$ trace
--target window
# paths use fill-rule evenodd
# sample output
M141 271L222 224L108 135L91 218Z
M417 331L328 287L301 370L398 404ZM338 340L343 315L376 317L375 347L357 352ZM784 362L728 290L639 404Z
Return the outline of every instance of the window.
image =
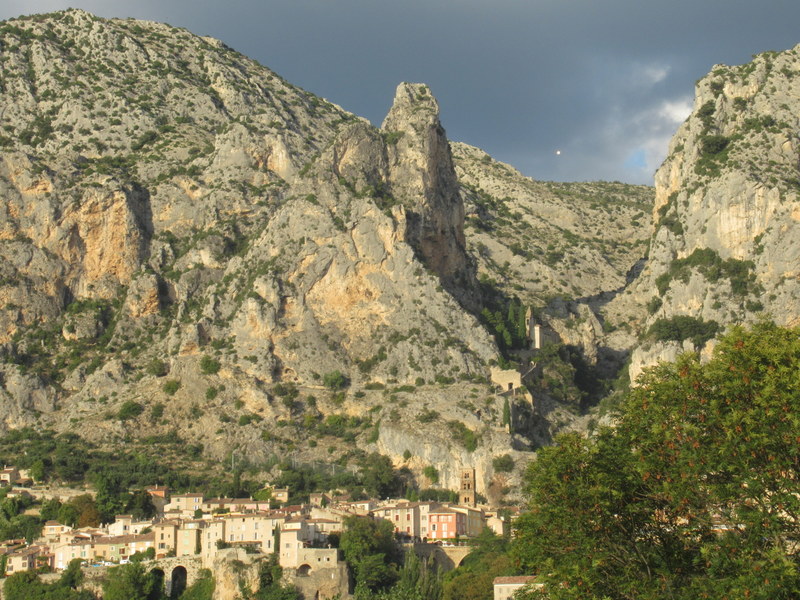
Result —
M407 516L407 519L405 520L410 521L411 517L411 515L409 514L405 515Z

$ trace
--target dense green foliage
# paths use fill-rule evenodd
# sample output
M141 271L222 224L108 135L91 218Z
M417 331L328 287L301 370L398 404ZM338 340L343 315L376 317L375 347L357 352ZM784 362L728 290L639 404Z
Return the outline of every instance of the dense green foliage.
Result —
M659 318L651 325L647 334L657 341L676 341L681 342L689 338L696 347L702 346L719 332L721 326L715 321L704 321L703 319L684 315L677 315L670 318Z
M491 530L487 528L473 541L472 550L464 560L461 567L449 573L445 576L443 588L443 600L493 600L493 583L494 577L516 574L517 569L508 553L509 547L509 539L495 535Z
M683 355L676 363L650 369L628 396L615 429L603 429L590 440L573 433L560 438L558 446L542 450L527 472L526 488L531 508L517 521L513 557L526 572L538 574L550 598L644 599L759 598L774 600L797 598L800 591L800 565L794 552L800 526L800 332L761 323L748 332L738 327L721 340L711 361L703 365L694 354Z
M197 580L189 586L186 589L180 596L180 600L212 600L215 587L215 581L209 569L201 569Z
M124 402L117 415L118 419L123 421L135 418L145 411L143 405L132 400Z
M80 559L74 559L64 571L58 581L48 584L41 581L36 573L29 571L18 572L8 577L5 582L3 588L5 600L94 600L95 595L88 591L79 591L75 589L84 581L80 566Z
M343 389L349 385L349 379L341 371L335 370L337 371L330 372L323 375L323 384L328 388L333 391L339 390Z
M506 473L514 471L515 464L514 460L512 456L508 454L505 454L500 456L493 458L492 463L494 470L499 473Z
M596 399L601 395L605 384L601 382L582 356L580 351L574 346L545 342L536 355L537 371L533 379L533 387L543 391L563 403L578 409L584 408L589 399Z
M660 295L664 295L673 280L679 280L685 283L689 282L692 272L699 272L708 282L715 283L722 279L728 280L733 293L739 297L757 293L762 290L756 282L753 262L730 258L723 260L715 250L707 248L698 248L685 258L672 260L668 271L658 276L655 283Z
M0 489L0 539L25 539L30 542L41 534L44 518L22 513L33 504L33 500L28 496L4 497L10 489Z
M447 428L451 435L453 440L457 442L470 452L474 452L477 448L479 440L478 434L466 427L463 422L456 420L451 420L447 422Z
M510 300L505 306L500 304L496 306L483 308L480 315L483 323L494 336L500 350L504 353L514 349L523 348L527 343L527 307L516 300Z
M353 570L357 586L372 592L390 587L399 577L397 565L400 561L400 550L394 539L394 529L391 522L384 520L374 520L367 517L351 516L345 518L344 529L340 541L340 547L344 554L345 559Z
M200 362L200 369L202 373L207 375L214 374L218 373L221 367L220 362L214 358L204 354Z
M281 584L282 569L278 563L277 554L273 553L268 560L262 563L259 568L259 585L258 589L254 594L245 596L254 600L299 600L301 595L296 588Z
M133 562L109 569L106 581L103 586L103 600L161 600L164 596L160 587L160 579L155 572L149 572L141 562Z
M237 490L247 496L258 488L252 481L242 482L235 490L230 490L230 474L210 475L208 465L185 453L197 454L198 446L188 445L177 435L142 439L143 444L119 448L114 452L103 450L74 434L58 434L49 430L36 431L26 428L9 432L0 439L0 456L4 463L30 470L37 481L63 482L68 484L91 483L98 492L96 501L88 496L80 496L63 505L54 501L47 506L48 516L68 524L82 526L109 522L114 515L125 511L144 517L150 516L153 510L149 495L140 490L157 482L177 491L200 490L211 496L228 494ZM40 521L29 515L20 515L18 522L28 528L29 522ZM27 533L5 537L29 537ZM0 529L5 525L0 517Z
M442 593L442 579L438 568L429 566L426 561L420 560L414 552L410 551L405 553L403 566L399 572L398 580L391 588L374 592L362 584L358 586L355 592L355 600L440 600Z
M281 473L273 482L274 487L288 487L291 493L290 502L307 501L310 493L339 489L347 491L353 498L378 497L382 498L402 495L409 486L410 476L408 468L395 469L389 457L376 453L368 454L362 453L357 457L358 469L350 469L332 465L311 464L307 465L293 465L286 463L280 465Z

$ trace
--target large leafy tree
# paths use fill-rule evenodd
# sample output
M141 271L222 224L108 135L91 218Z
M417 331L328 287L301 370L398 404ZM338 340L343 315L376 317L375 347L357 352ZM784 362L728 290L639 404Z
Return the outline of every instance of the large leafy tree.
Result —
M394 529L390 521L382 520L374 520L367 517L352 516L346 518L344 522L345 531L341 535L340 546L349 565L354 569L356 583L373 591L389 587L398 579L399 550L393 535Z
M550 598L693 598L797 598L800 593L800 566L795 552L800 512L800 332L762 323L749 331L736 327L720 341L712 359L705 365L692 353L649 371L632 391L619 416L617 428L603 430L590 440L574 434L559 439L559 446L542 451L526 475L531 509L519 519L513 554L524 570L538 573Z
M138 561L109 569L107 578L103 586L103 600L154 600L162 597L161 590L157 588L158 580L154 574L147 572L143 564Z
M393 587L374 592L369 589L364 582L359 582L356 588L354 596L355 600L439 600L442 596L442 579L438 568L419 558L414 551L406 551L403 566L399 574L399 578Z

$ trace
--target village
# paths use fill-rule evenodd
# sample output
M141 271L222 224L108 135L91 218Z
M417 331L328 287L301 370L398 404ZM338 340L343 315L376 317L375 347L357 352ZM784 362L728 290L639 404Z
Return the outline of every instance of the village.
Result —
M358 516L390 521L397 541L423 556L436 560L444 570L454 569L469 552L470 541L488 527L497 535L510 535L510 516L514 511L494 509L477 503L474 469L463 469L457 503L398 499L352 500L346 496L314 492L305 504L290 505L288 488L271 488L268 501L245 498L207 498L199 493L172 493L167 486L151 486L146 489L156 510L153 519L137 520L131 515L117 515L113 522L97 527L72 527L54 520L45 522L41 536L29 543L24 540L7 540L0 542L0 555L5 564L5 576L23 571L62 572L74 559L80 559L87 570L125 564L133 559L187 559L208 569L230 548L244 549L249 553L275 554L287 580L297 583L314 597L323 598L349 594L351 584L347 566L336 546L347 517ZM25 473L7 467L0 474L0 483L10 487L7 496L32 493L25 487L14 487L15 483L31 483L24 479ZM496 597L505 597L523 584L498 577ZM316 582L326 582L323 594Z

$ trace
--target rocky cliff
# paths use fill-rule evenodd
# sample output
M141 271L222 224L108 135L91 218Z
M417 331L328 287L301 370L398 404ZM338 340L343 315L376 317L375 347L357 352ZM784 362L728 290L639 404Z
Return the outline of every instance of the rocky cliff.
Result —
M426 467L439 466L439 483L456 488L461 467L475 467L486 490L514 477L493 473L492 457L544 444L559 426L527 408L526 424L513 434L504 423L502 402L488 384L489 366L500 359L494 339L477 318L489 290L493 297L518 295L526 304L544 305L551 295L590 296L619 286L643 249L650 190L615 184L545 184L529 180L473 148L447 142L435 98L425 84L400 83L392 107L380 128L292 85L218 41L159 23L100 19L84 11L72 10L0 23L0 249L0 427L39 426L80 433L102 444L175 439L211 458L224 458L234 450L256 462L292 454L301 461L346 461L362 450L379 450L420 477ZM552 316L554 324L582 318L578 308L562 303Z
M126 402L167 404L164 422L178 423L191 405L216 413L228 404L263 413L274 399L269 387L276 383L322 388L324 374L342 372L355 392L368 382L413 385L484 377L486 365L497 353L491 338L454 298L475 303L472 267L465 250L462 203L436 101L424 85L402 84L382 130L295 87L219 42L158 23L99 19L78 9L6 22L3 30L2 127L0 166L0 222L3 251L0 324L3 358L4 425L32 424L39 416L64 425L63 412L100 437L120 432L120 425L93 408L99 397L113 410ZM208 426L207 451L223 453L231 449L218 424ZM152 427L146 418L123 424L126 431Z
M670 142L669 155L656 174L656 199L653 210L653 231L647 268L611 312L634 316L645 339L633 354L631 374L635 377L643 367L660 359L672 359L679 351L713 345L714 334L732 324L748 323L765 316L789 327L800 323L800 250L796 242L800 234L800 153L796 99L800 91L800 46L782 53L769 52L756 56L751 63L734 67L718 65L697 84L694 111Z

